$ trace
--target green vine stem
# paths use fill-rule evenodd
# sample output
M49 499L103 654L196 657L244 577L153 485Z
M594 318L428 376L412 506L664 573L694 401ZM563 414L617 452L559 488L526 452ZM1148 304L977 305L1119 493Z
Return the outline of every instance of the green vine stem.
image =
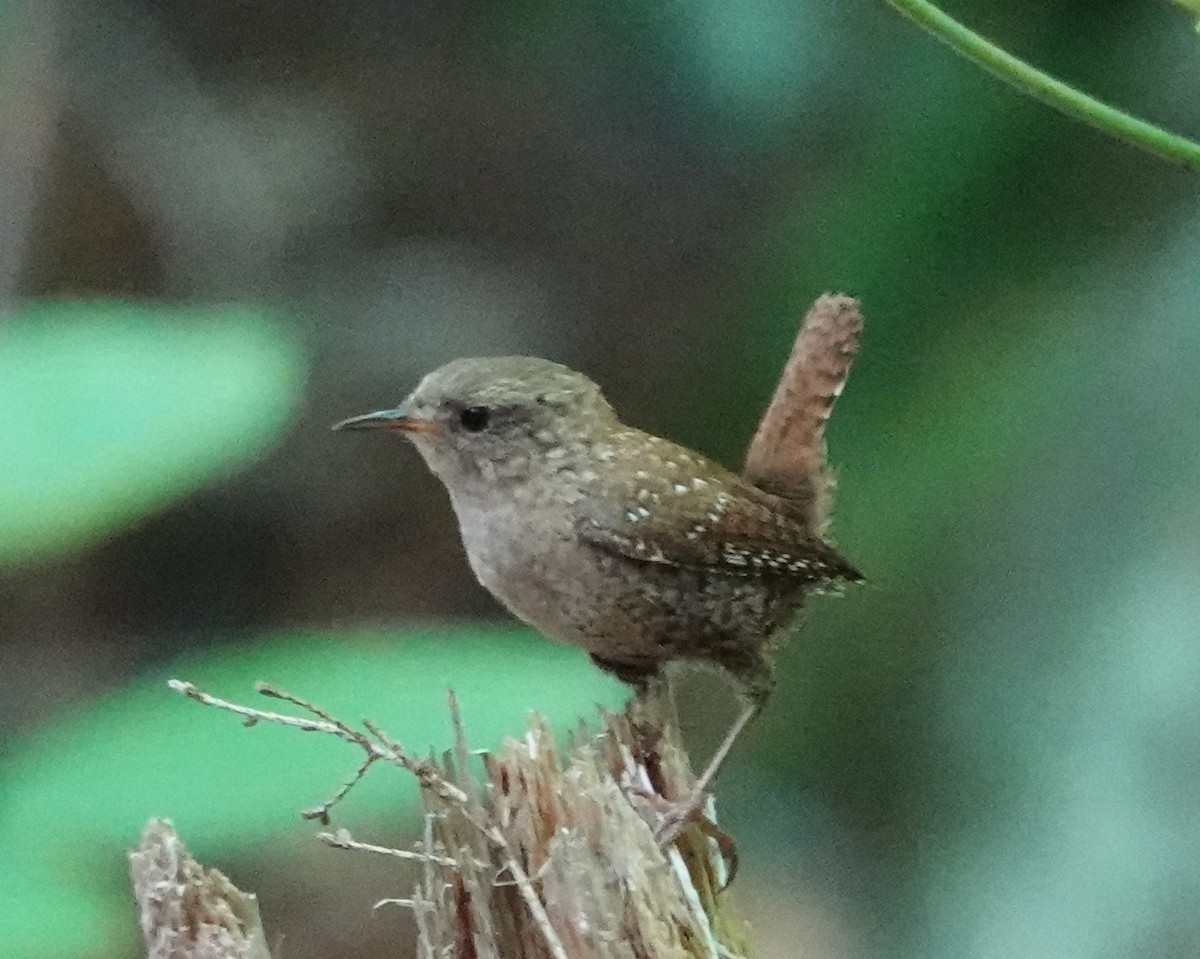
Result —
M1082 121L1108 134L1170 161L1200 169L1200 144L1176 135L1105 104L1055 79L999 48L947 15L927 0L884 0L891 6L963 56L1020 90L1040 100L1068 116Z

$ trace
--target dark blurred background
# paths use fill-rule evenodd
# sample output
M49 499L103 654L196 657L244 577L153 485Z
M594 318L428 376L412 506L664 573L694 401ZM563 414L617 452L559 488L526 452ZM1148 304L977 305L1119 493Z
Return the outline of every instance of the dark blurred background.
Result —
M409 893L409 873L317 846L294 812L324 797L354 766L345 750L254 730L171 697L161 680L181 674L245 700L260 677L386 724L409 743L447 746L442 690L458 687L479 746L520 731L524 709L544 709L562 723L623 695L577 655L517 631L468 573L444 493L404 444L328 434L331 421L398 401L425 371L457 355L541 354L591 373L626 419L737 465L808 302L825 289L861 296L868 321L864 351L830 429L840 483L834 537L871 583L815 606L783 657L781 690L721 782L722 818L742 846L738 895L766 957L1180 957L1200 955L1200 236L1197 178L1024 100L920 33L883 4L792 0L417 2L270 0L0 1L0 829L0 954L18 959L139 954L121 859L148 814L172 815L199 853L261 896L267 924L291 959L405 954L413 935L406 916L371 904ZM968 3L950 10L998 42L1090 92L1180 132L1200 135L1196 37L1185 14L1164 2ZM419 827L411 793L389 783L345 807L361 838L408 842ZM702 757L734 708L714 679L684 681L684 723Z

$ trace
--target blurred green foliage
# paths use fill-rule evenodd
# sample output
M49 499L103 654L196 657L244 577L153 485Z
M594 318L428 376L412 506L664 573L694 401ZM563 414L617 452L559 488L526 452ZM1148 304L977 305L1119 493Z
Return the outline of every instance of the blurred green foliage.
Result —
M296 402L303 380L303 356L281 324L256 310L146 307L122 303L62 303L33 304L6 317L0 362L0 566L79 549L252 460L281 432Z
M15 745L0 761L0 847L6 851L0 881L0 942L5 956L104 956L137 934L127 912L128 893L123 854L148 818L167 812L204 859L244 856L299 828L297 812L323 802L363 758L354 747L337 740L262 723L248 730L236 716L184 700L165 686L168 678L188 679L213 695L275 711L300 712L277 701L254 697L253 683L263 678L297 695L315 697L320 705L352 724L365 714L398 738L416 755L451 747L445 694L454 686L472 747L492 747L522 728L524 709L535 708L564 730L572 727L583 703L617 706L628 695L622 686L593 669L583 654L513 629L456 628L448 630L261 637L242 649L185 658L132 682L127 689L72 710ZM332 814L337 825L368 824L377 830L407 808L415 813L416 787L409 774L377 767Z
M152 307L120 303L34 303L6 316L0 347L0 565L20 564L79 549L256 458L287 422L303 381L304 361L295 341L275 319L259 310ZM161 765L171 757L195 760L204 751L153 720L159 755L147 755L148 702L146 695L118 699L113 716L98 716L113 704L97 706L73 728L69 719L12 748L0 765L5 813L0 822L7 867L1 874L0 940L10 955L97 955L97 943L126 940L130 931L93 883L71 881L79 851L108 843L118 850L135 820L125 813L148 806L127 791L140 785L150 797L163 786ZM193 783L183 791L192 800L204 795Z
M1173 0L1174 3L1186 10L1196 18L1194 26L1198 33L1200 30L1200 0Z

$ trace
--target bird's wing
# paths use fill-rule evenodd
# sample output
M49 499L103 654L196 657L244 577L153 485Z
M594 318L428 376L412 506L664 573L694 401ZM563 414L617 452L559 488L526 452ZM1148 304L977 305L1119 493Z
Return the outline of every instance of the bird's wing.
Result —
M724 469L668 441L640 433L634 446L627 442L614 445L615 457L622 460L602 478L606 496L588 498L581 503L575 527L583 539L600 549L635 560L687 568L717 570L730 575L773 576L813 582L862 579L856 569L771 497ZM646 469L629 468L637 463L645 465Z

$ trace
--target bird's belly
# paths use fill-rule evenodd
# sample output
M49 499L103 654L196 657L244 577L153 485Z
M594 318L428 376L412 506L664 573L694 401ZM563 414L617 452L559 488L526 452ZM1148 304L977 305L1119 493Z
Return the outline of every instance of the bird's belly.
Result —
M472 569L479 581L517 617L547 637L593 651L594 641L604 642L597 635L596 617L606 604L602 573L566 534L544 528L527 549L509 539L482 534L473 536L464 525L464 542Z
M468 558L477 579L517 617L549 638L573 645L608 660L637 662L682 658L722 659L741 650L757 651L778 628L793 604L744 579L628 560L580 542L572 526L509 514L502 516L492 513L460 518ZM538 528L538 535L512 535L513 528ZM497 524L509 535L494 535Z

